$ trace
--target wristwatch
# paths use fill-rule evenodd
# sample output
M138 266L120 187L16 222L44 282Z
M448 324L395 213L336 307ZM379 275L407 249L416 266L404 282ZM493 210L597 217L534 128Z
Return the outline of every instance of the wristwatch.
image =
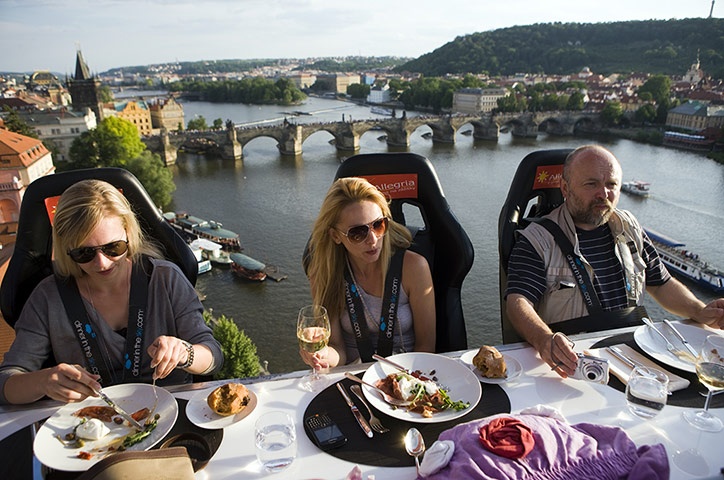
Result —
M194 352L193 345L187 341L181 340L182 344L185 346L187 353L187 358L185 363L177 365L177 369L178 368L184 369L189 367L193 364L194 360Z

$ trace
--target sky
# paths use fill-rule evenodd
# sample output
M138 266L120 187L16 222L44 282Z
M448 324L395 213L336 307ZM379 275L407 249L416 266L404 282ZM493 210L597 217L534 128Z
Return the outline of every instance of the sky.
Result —
M74 74L76 50L80 49L92 72L101 73L111 68L185 61L267 58L298 58L361 55L419 57L463 35L519 25L558 22L590 23L657 19L666 20L709 16L712 0L241 0L0 0L0 72L27 72L46 70L62 74ZM714 6L713 17L721 18L717 11L724 11L724 0Z

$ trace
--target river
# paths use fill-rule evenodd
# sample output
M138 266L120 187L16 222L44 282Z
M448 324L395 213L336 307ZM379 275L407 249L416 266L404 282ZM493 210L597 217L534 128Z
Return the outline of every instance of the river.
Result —
M250 283L234 277L229 269L217 268L199 277L196 287L206 296L205 307L234 319L256 344L260 359L269 361L269 370L275 373L302 369L294 330L298 308L310 302L309 286L301 266L301 255L320 205L338 167L347 154L340 154L329 142L331 134L319 131L304 142L302 156L282 159L272 138L257 138L244 147L244 159L235 161L180 153L177 164L171 167L177 188L171 208L223 223L224 227L239 233L245 253L277 268L287 278L279 282ZM458 132L455 145L436 145L421 136L430 129L422 126L412 135L409 151L431 159L450 205L473 242L476 259L461 291L470 348L501 342L498 280L497 225L499 213L517 165L524 156L537 149L572 148L591 141L583 138L539 136L537 140L521 140L502 134L498 143L477 141ZM699 154L639 144L631 141L614 139L601 142L621 160L625 180L639 179L651 182L652 194L647 200L621 193L620 207L631 211L647 226L686 243L690 249L714 265L724 266L724 250L719 246L724 235L724 167ZM376 117L368 108L340 101L311 98L303 105L294 108L184 102L186 121L202 114L210 125L216 117L239 124L288 119L299 122L331 121ZM360 153L389 152L378 131L369 131L360 140ZM665 313L652 301L646 303L652 318L661 319ZM713 298L712 293L691 287L704 301ZM311 115L289 116L289 110L306 111Z

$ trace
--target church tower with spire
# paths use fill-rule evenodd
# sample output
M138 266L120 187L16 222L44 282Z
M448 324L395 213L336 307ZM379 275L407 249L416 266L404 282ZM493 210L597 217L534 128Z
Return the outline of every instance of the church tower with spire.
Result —
M76 57L75 77L68 81L72 102L73 109L77 111L83 111L88 107L95 113L97 122L102 121L104 117L102 104L100 98L100 89L101 81L96 77L92 76L79 48Z

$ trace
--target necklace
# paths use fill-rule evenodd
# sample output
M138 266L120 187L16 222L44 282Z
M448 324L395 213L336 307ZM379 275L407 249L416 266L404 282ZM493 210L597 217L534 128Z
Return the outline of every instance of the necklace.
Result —
M371 320L379 336L380 316L374 317L371 313L368 307L363 294L364 291L357 281L350 263L348 257L345 257L346 264L353 282L355 283L360 291L359 296L361 300L365 317L365 319ZM397 324L400 343L401 353L407 352L404 341L404 337L402 331L401 323L398 319Z

